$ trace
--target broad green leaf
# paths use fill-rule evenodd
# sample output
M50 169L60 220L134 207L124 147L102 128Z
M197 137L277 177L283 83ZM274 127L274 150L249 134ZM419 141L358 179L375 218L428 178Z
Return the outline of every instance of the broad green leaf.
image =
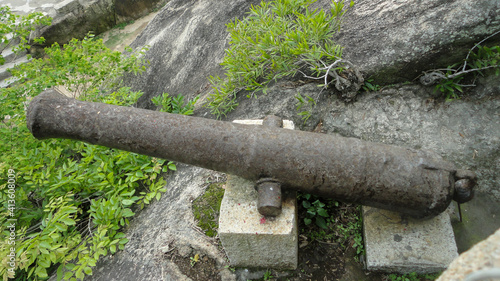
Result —
M324 229L327 229L328 228L325 220L321 217L316 217L316 225Z

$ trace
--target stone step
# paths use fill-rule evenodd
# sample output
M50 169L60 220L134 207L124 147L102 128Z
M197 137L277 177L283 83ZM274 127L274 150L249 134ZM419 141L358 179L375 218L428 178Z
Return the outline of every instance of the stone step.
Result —
M444 212L434 218L423 220L402 217L399 213L363 206L364 239L366 255L366 269L370 271L404 274L414 272L422 274L441 272L446 269L453 260L458 257L458 253L450 218L449 212Z
M0 88L4 88L15 82L15 79L11 78L11 73L7 70L14 67L15 66L20 64L29 62L30 60L24 55L25 56L17 57L17 59L13 61L0 66Z
M9 63L13 62L17 59L21 57L26 56L27 52L25 51L17 53L17 54L12 51L12 49L15 47L10 47L6 49L1 53L1 54L5 60L5 63Z
M298 262L298 230L296 212L296 196L294 191L287 196L283 192L282 213L276 217L264 217L257 211L257 192L254 188L255 183L229 174L223 199L221 205L219 221L219 237L225 252L229 259L231 266L247 268L270 268L284 270L295 270Z

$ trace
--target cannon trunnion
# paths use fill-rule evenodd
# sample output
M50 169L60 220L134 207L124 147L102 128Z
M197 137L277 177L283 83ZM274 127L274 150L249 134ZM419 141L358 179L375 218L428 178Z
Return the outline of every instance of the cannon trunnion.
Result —
M351 202L399 212L418 218L432 217L444 211L453 199L461 203L472 200L476 174L470 171L457 169L434 152L375 143L332 135L282 129L275 126L253 126L166 113L142 109L79 101L64 96L52 90L48 90L33 99L28 108L27 123L29 129L37 139L58 138L72 139L180 162L235 175L254 181L265 178L281 183L282 187L335 199L340 201Z

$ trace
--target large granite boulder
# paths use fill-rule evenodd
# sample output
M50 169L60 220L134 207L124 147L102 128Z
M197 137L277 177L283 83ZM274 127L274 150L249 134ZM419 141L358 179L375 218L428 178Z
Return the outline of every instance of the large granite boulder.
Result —
M468 276L472 280L498 280L500 277L499 271L500 267L500 229L483 241L473 247L451 263L449 267L436 281L458 281L465 280ZM492 271L497 271L493 276Z
M144 76L130 77L130 85L135 89L141 90L145 93L139 101L140 107L152 107L151 98L166 93L173 95L183 94L189 97L193 97L201 93L206 93L210 88L207 77L223 74L220 64L225 53L224 51L227 46L228 33L225 25L235 18L244 17L250 6L261 2L257 0L215 1L201 0L179 1L175 0L168 3L134 42L131 46L136 48L148 44L150 48L145 57L151 62Z
M61 44L69 42L73 38L82 38L90 32L94 34L99 34L110 29L116 25L113 0L88 0L84 1L65 1L53 7L50 11L49 15L53 18L53 22L50 26L42 27L39 34L46 39L45 45L49 46L56 42Z
M338 42L345 46L344 56L358 66L369 76L382 83L388 83L412 81L423 71L436 68L442 68L453 64L462 62L470 48L475 44L500 29L500 2L496 0L480 0L476 1L460 0L454 1L440 0L416 1L359 0L347 14L342 28L337 37ZM500 35L487 42L494 44L500 44Z
M116 20L117 23L123 23L140 18L158 9L169 0L115 0L114 7L115 8Z

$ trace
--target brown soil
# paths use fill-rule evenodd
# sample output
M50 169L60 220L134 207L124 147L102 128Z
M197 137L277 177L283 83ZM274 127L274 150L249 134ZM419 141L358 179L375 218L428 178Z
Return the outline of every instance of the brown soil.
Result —
M215 260L208 258L207 256L201 257L195 262L192 258L185 258L179 255L177 251L173 251L164 257L174 262L182 273L190 278L195 281L217 281L221 280L219 273L218 267Z

